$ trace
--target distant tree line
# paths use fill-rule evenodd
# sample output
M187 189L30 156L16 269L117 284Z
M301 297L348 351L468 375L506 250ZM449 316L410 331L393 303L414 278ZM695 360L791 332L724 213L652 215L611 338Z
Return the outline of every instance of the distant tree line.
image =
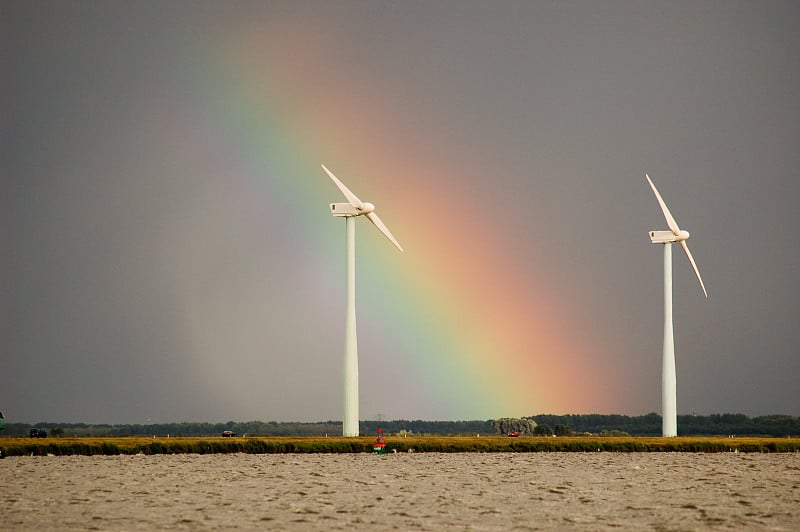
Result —
M709 435L800 436L800 417L784 415L759 416L751 418L742 414L714 414L710 415L677 415L678 435ZM585 415L538 415L529 417L539 425L546 425L554 427L561 425L567 427L574 433L608 434L613 433L647 436L657 436L662 434L662 417L655 412L640 416L608 415L595 414Z
M4 434L11 436L27 436L30 427L39 427L47 429L52 436L91 436L202 436L221 435L223 431L230 431L240 436L246 435L255 436L336 436L342 434L342 421L306 422L267 422L257 421L241 422L229 421L225 423L191 422L151 424L96 424L40 422L34 424L8 423ZM444 435L489 434L493 433L491 420L485 421L432 421L414 420L374 421L364 420L359 423L361 435L376 435L378 427L388 434Z
M388 435L494 435L518 432L522 435L568 435L573 434L657 436L661 434L661 417L656 412L640 416L591 414L587 415L556 415L546 414L517 418L502 418L494 420L453 421L397 420L360 421L361 435L373 435L379 427ZM303 422L250 421L246 422L229 421L225 423L192 422L149 424L97 424L40 422L35 424L7 423L4 436L27 436L31 427L45 428L51 436L205 436L220 435L224 431L231 431L240 436L339 436L342 432L341 421ZM714 414L710 415L678 415L678 435L800 436L800 417L781 415L760 416L751 418L741 414Z

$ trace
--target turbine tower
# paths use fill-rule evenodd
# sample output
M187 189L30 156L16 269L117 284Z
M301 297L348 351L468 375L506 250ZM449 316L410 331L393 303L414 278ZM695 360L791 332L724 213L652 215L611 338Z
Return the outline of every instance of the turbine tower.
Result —
M343 436L348 437L359 436L358 357L357 350L356 319L355 306L355 217L363 215L373 224L402 252L401 246L375 212L375 206L370 203L363 202L351 191L330 171L323 165L321 166L347 199L349 203L330 203L331 214L335 217L345 217L347 240L346 244L347 254L347 278L344 357L344 399Z
M673 332L672 315L672 246L673 242L679 242L692 266L702 289L706 297L708 296L698 269L686 241L690 236L689 231L681 230L649 176L645 174L665 217L669 231L658 230L650 231L649 234L652 244L664 244L664 335L662 367L662 437L677 437L676 374Z

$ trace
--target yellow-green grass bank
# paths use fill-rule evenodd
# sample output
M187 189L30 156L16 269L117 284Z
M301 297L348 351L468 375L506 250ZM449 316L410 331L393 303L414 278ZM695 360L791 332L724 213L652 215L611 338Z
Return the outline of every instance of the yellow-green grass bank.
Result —
M496 436L429 436L397 437L386 436L386 453L429 452L743 452L776 453L800 452L800 438L716 437L599 437L593 436L539 437L523 436L516 438ZM339 437L150 437L72 437L37 439L14 437L1 437L0 442L2 456L33 456L155 454L169 454L192 453L196 454L239 453L261 454L276 453L372 453L374 437L347 438Z

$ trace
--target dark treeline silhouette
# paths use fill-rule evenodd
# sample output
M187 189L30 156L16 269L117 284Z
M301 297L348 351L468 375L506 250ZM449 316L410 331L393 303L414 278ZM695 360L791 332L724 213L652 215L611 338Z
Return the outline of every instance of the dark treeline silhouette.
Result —
M7 423L5 434L11 436L26 436L31 427L45 428L51 435L74 436L201 436L221 435L222 431L230 431L240 436L246 435L257 436L336 436L342 434L342 421L306 422L266 422L258 421L240 422L230 421L225 423L191 422L151 424L146 425L134 424L96 424L40 422L33 425L17 423ZM361 435L371 435L377 433L378 427L388 434L419 434L458 435L479 433L492 434L492 421L430 421L416 420L372 421L364 420L359 423Z
M524 435L563 435L588 433L598 435L622 435L657 436L661 434L661 417L656 412L640 416L591 414L587 415L556 415L546 414L517 418L501 418L497 420L445 421L403 420L360 421L360 433L367 436L375 434L379 427L388 435L491 435L517 431ZM27 436L31 427L44 428L53 436L206 436L221 435L223 431L231 431L240 436L339 436L342 432L341 421L305 422L266 422L258 421L240 422L231 421L224 423L190 422L150 424L97 424L40 422L35 424L7 423L4 436ZM741 414L714 414L710 415L678 415L678 435L800 436L800 417L781 415L760 416L751 418Z
M705 435L799 436L800 436L800 417L784 415L771 415L751 418L742 414L713 414L711 415L681 415L677 416L678 435L692 436ZM608 415L595 414L583 415L538 415L529 417L540 426L545 425L551 427L566 426L574 433L590 433L594 434L611 433L626 433L631 435L652 436L660 436L662 429L662 417L655 412L640 416Z

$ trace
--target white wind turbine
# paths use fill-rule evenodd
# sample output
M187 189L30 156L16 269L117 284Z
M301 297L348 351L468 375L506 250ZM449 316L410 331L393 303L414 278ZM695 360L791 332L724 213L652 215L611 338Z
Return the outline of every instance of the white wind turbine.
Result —
M363 215L371 222L402 252L404 250L375 212L375 206L370 203L363 202L351 191L331 172L323 164L322 167L347 199L349 203L330 203L331 214L336 217L345 217L346 223L347 245L347 280L344 359L344 398L343 437L359 436L358 353L357 348L355 297L355 217Z
M662 436L667 437L677 436L676 375L672 315L672 243L679 242L687 256L693 268L702 289L707 298L707 293L698 269L686 241L690 236L689 231L681 230L649 176L645 174L665 217L669 231L650 230L649 234L652 244L664 244L664 335L662 369Z

